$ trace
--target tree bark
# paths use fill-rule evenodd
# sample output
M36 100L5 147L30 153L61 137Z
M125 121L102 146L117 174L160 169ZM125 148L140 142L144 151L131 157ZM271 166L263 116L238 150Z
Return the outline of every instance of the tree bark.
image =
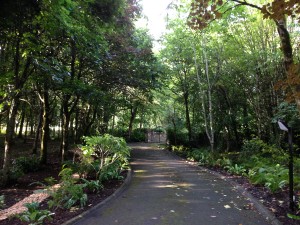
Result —
M11 154L11 150L15 128L15 123L18 110L20 102L18 93L12 100L8 114L8 118L7 122L5 140L5 146L3 164L4 178L3 182L4 184L7 183L8 179L8 175L10 164Z
M128 129L128 137L130 140L132 133L133 127L133 123L137 113L138 109L138 107L136 106L132 106L130 110L130 119Z
M42 93L42 102L43 108L42 125L41 142L40 159L40 163L45 165L47 162L48 145L50 130L49 125L50 127L50 120L49 118L50 110L49 95L48 90L49 89L45 88Z
M32 154L37 154L37 150L38 144L40 137L40 132L42 124L43 114L43 112L42 105L40 110L38 123L36 127L35 137L32 150Z
M184 99L185 108L186 120L186 126L188 131L188 135L189 141L190 142L192 138L192 132L190 118L189 106L189 102L188 97L189 99L189 95L188 91L185 91L183 95Z
M23 138L23 129L24 125L25 117L26 108L24 104L21 104L24 106L20 108L22 108L21 119L19 128L18 137L19 138Z
M277 29L280 38L281 44L281 50L284 56L284 62L286 73L288 85L290 86L292 93L294 99L297 106L297 108L300 114L300 86L299 81L300 77L299 72L300 68L299 63L297 64L294 63L292 46L289 32L286 25L286 21L283 17L283 19L276 21Z

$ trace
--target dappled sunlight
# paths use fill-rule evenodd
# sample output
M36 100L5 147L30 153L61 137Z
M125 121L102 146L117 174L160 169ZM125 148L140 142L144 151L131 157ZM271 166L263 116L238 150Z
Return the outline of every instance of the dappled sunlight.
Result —
M159 185L154 185L154 187L159 188L187 188L195 186L194 184L188 183L177 183L175 184Z
M136 170L133 172L138 173L146 173L148 171L146 170Z

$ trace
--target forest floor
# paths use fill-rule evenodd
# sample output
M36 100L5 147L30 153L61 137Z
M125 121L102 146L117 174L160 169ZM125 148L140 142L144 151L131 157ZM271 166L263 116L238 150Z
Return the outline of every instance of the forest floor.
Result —
M43 187L39 185L29 185L38 181L43 182L45 178L50 177L58 178L58 174L61 168L58 159L59 159L58 155L59 143L55 142L51 142L49 150L49 161L46 167L39 171L27 174L20 178L16 184L12 184L4 188L0 188L0 195L5 195L5 206L0 211L0 225L24 225L28 223L21 222L15 218L2 219L1 216L6 209L11 209L9 213L13 213L13 208L10 208L15 205L19 208L25 198L31 196L37 190ZM300 220L292 220L287 217L287 213L290 212L289 207L289 197L287 189L275 194L270 193L265 187L253 186L246 178L238 176L233 176L217 168L208 168L211 170L221 174L221 175L226 177L226 179L237 183L261 202L285 225L300 225ZM89 209L101 202L116 191L122 184L124 180L112 180L103 184L104 188L98 193L88 193L88 202L84 208L72 208L71 210L61 209L55 209L53 219L42 224L48 225L61 224ZM31 142L24 143L19 140L14 145L15 156L18 156L26 154L30 154L30 148L33 146ZM46 196L36 196L37 201L41 201L41 209L47 209L47 204L46 200L41 200ZM0 153L4 150L0 148Z

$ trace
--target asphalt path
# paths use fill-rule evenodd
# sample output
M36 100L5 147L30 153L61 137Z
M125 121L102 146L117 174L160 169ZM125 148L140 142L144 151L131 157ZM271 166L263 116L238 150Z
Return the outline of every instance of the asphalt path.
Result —
M171 153L148 144L137 144L133 146L131 165L133 172L132 180L126 189L116 198L110 201L103 206L95 208L73 224L76 225L110 225L118 224L125 225L238 225L267 225L272 224L260 212L251 206L251 201L244 196L231 184L220 177L206 171L197 166L191 165L175 156Z

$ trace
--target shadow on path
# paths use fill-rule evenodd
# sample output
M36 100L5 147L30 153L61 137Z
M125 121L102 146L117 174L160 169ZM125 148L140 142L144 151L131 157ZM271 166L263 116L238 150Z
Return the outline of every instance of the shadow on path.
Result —
M133 172L132 180L127 189L117 198L109 202L102 207L98 207L73 224L80 225L86 224L93 225L97 224L102 225L120 224L125 225L158 225L162 224L173 225L257 225L269 225L266 219L255 210L247 210L243 207L249 204L249 200L243 196L230 184L219 177L206 172L198 167L190 165L176 157L168 151L159 149L152 144L135 144L130 146L133 148L131 164Z

